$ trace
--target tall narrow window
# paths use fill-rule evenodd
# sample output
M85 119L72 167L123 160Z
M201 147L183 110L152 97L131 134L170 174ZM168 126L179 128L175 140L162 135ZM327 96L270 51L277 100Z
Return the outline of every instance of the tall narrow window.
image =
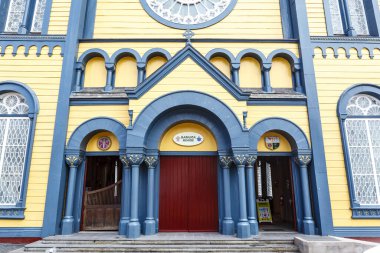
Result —
M333 0L329 0L331 18L333 33L337 35L343 35L348 28L347 25L349 23L348 19L350 19L351 24L355 31L359 35L369 35L369 31L368 26L363 0ZM346 14L343 9L345 1L346 1L348 9ZM343 19L346 18L346 20Z
M5 27L4 31L14 33L18 32L18 30L22 23L26 7L26 0L11 0L9 6L9 8Z
M15 206L20 200L23 179L25 167L26 154L27 150L30 126L30 118L28 117L29 109L24 97L23 97L17 93L12 92L0 95L0 206Z
M36 0L36 1L33 18L30 31L33 32L37 32L35 33L41 32L42 28L43 19L46 5L46 0Z
M345 121L346 140L350 161L355 198L359 205L380 205L380 101L372 96L360 94L351 98L347 107L347 118Z

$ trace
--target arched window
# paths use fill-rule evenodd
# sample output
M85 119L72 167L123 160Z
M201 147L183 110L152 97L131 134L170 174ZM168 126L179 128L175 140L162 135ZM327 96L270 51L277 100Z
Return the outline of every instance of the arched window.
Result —
M25 101L24 97L17 93L11 92L0 95L0 206L16 206L20 200L25 167L25 165L31 121L28 115L29 111L29 107Z
M345 121L345 127L346 141L350 165L351 165L352 180L356 202L361 205L380 205L380 100L372 96L364 94L360 94L354 96L350 99L346 108L347 118Z

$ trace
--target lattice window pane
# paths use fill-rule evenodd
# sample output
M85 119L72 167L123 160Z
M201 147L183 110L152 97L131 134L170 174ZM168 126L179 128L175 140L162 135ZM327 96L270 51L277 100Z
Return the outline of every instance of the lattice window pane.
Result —
M329 2L330 6L331 22L332 20L333 32L335 34L344 34L343 26L342 21L339 3L339 0L330 0Z
M367 134L366 122L362 120L347 120L346 123L346 127L348 142L349 147L355 147L368 146L368 138Z
M347 108L347 115L352 116L361 116L365 115L372 116L380 116L380 100L372 96L364 94L360 94L360 95L353 96L349 101Z
M378 203L378 199L377 195L375 177L372 175L354 175L353 178L355 189L355 193L356 197L360 204L370 205L371 204L376 204Z
M18 30L22 22L25 10L26 4L26 0L11 0L10 4L9 5L9 9L5 26L4 31L6 32L10 32L14 33L19 31Z
M46 0L37 0L34 12L32 24L31 28L31 32L41 32L42 28L43 19L46 5Z
M354 28L358 35L367 35L369 34L366 16L365 10L364 9L363 0L348 0L348 6L351 19L353 28Z

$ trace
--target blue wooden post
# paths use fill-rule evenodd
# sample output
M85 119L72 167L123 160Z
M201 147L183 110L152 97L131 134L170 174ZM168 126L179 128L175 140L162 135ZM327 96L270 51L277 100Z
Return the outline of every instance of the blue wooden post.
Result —
M82 88L82 76L84 71L84 67L83 63L79 62L77 62L76 65L76 78L75 89L73 89L77 92L79 92Z
M129 224L128 222L127 237L130 238L137 238L140 236L141 232L141 227L138 216L138 205L139 183L139 168L144 159L144 155L142 154L128 154L127 157L129 163L130 163L132 167L132 171L131 194L131 216Z
M294 87L296 92L301 92L299 93L303 92L301 82L300 65L301 64L298 63L294 64L293 69L293 71L295 80L295 84Z
M115 64L111 63L106 63L107 76L106 81L106 85L104 89L104 91L109 91L113 90L113 79L115 68Z
M349 36L357 36L357 34L355 30L352 25L352 22L350 13L347 0L342 0L343 5L341 5L341 8L343 8L343 12L340 13L344 16L344 19L346 22L347 27L344 27L344 23L343 22L343 27L347 29L346 30L345 33Z
M62 234L65 235L72 234L74 231L74 223L73 210L74 198L75 190L76 178L78 167L81 163L83 158L79 155L67 155L66 158L66 162L70 168L69 175L68 186L66 198L66 205L64 217L62 221Z
M247 161L247 156L245 155L235 155L234 157L234 161L236 165L238 170L239 190L239 221L237 225L237 237L242 238L246 238L250 237L250 226L248 222L247 215L246 194L245 173L245 165Z
M148 166L148 183L147 188L148 186L147 195L147 216L144 222L144 234L146 235L150 235L155 234L156 230L156 222L154 218L154 189L155 169L157 165L158 161L157 157L153 156L147 156L145 160Z
M122 180L121 208L121 212L119 226L119 234L121 235L125 235L127 234L127 230L128 224L130 220L130 206L131 182L130 184L131 178L131 172L129 164L126 155L121 155L120 159L123 165Z
M299 155L296 159L299 165L300 165L301 183L302 187L303 207L303 211L304 215L303 220L303 224L304 234L310 235L314 235L315 233L315 228L314 221L312 217L311 205L310 200L310 194L309 185L308 170L307 165L310 163L311 159L311 155Z
M146 63L144 62L139 62L137 63L138 73L138 81L137 85L141 84L145 79L146 69Z
M247 191L248 197L247 195L248 207L248 220L250 227L250 231L251 235L258 235L259 232L257 219L256 208L256 196L255 189L254 170L253 172L255 161L257 160L257 156L252 155L248 157L246 171L247 169Z
M264 63L262 67L263 77L264 75L263 91L268 92L272 92L271 84L270 81L270 77L271 63Z
M230 184L230 165L232 161L232 158L228 156L220 156L219 159L220 164L223 169L223 185L224 193L223 191L224 199L224 217L222 223L222 234L227 235L233 235L235 231L234 226L234 222L232 218L231 211L231 205Z
M30 18L31 10L32 6L31 6L34 1L30 0L26 0L24 16L23 15L23 19L18 31L19 34L27 34L28 32L27 25L28 21Z
M231 66L232 77L232 81L238 86L240 86L239 72L240 68L240 63L232 63Z

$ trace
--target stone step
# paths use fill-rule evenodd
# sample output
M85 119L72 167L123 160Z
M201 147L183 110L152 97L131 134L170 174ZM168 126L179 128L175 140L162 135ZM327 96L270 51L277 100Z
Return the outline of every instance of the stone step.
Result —
M79 244L69 243L71 244L57 243L51 244L38 242L27 245L22 252L77 252L91 252L95 253L102 252L267 252L265 253L274 252L299 252L297 247L293 244L279 244L260 242L262 243L230 244L202 244L198 245L194 244L163 244L155 245L145 240L146 244L131 244L127 245L113 244Z

